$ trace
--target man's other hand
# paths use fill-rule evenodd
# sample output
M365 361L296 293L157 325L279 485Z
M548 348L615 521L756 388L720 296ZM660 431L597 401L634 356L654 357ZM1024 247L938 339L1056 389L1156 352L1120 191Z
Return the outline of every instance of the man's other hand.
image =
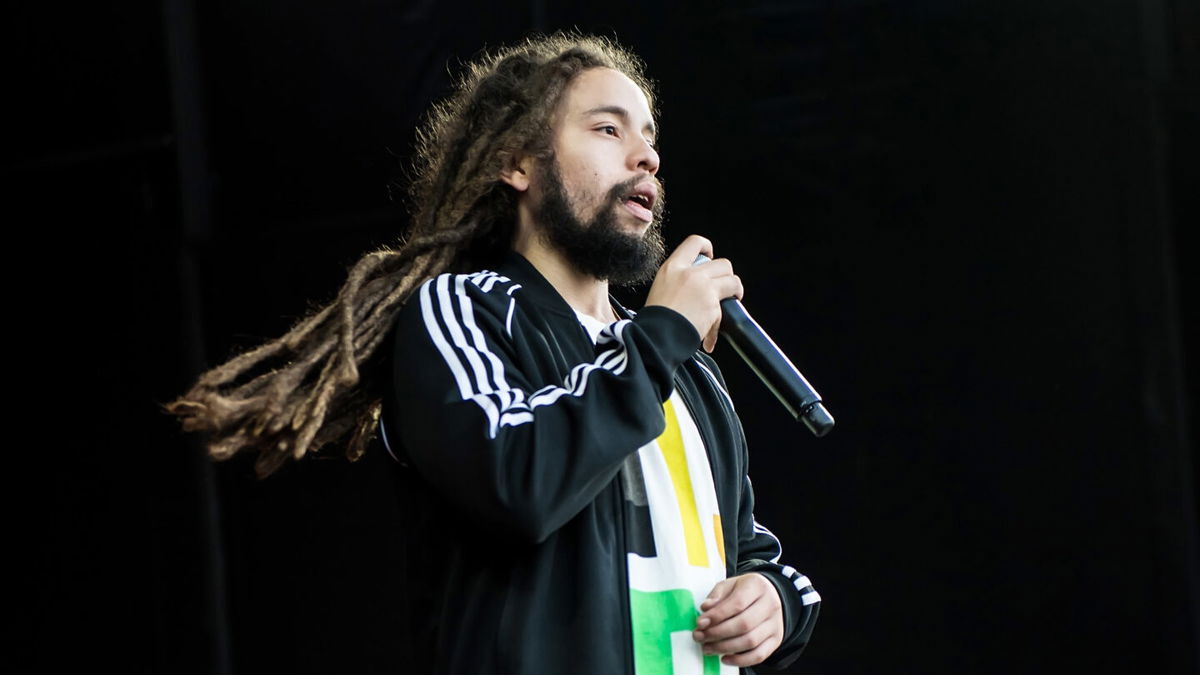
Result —
M731 297L741 298L743 293L742 282L733 272L732 264L726 259L714 259L700 265L692 265L699 254L713 258L712 243L700 235L690 235L669 256L659 270L647 296L646 306L664 306L676 311L689 320L702 338L704 350L711 353L716 343L721 315L720 300Z
M771 655L783 640L784 627L781 601L775 586L761 574L749 573L718 582L700 607L701 611L693 637L701 643L704 654L723 654L722 661L729 665L744 667L759 664Z

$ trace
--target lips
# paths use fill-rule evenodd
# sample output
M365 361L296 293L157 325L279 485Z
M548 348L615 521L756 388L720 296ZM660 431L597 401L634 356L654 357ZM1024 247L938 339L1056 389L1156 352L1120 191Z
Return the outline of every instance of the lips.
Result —
M639 219L648 223L654 220L654 207L658 198L658 191L656 185L652 182L643 182L635 187L631 192L626 195L623 201L625 207Z
M648 223L653 221L653 212L634 199L629 199L624 202L624 206L636 217L644 222Z

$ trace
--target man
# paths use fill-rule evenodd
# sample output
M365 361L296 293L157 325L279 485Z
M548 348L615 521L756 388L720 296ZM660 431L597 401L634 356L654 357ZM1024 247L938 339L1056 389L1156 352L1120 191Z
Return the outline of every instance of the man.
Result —
M651 90L637 58L606 40L559 34L505 49L472 64L454 96L433 110L419 134L412 234L403 246L369 254L355 265L335 300L279 338L213 369L170 408L190 429L207 431L213 457L257 451L262 475L311 450L344 439L350 458L359 456L377 428L394 458L409 524L404 533L408 624L403 632L416 673L714 673L758 665L785 666L797 657L814 625L820 598L803 575L779 562L779 542L754 519L744 437L715 363L697 348L714 348L722 298L741 295L741 285L727 259L692 265L699 254L714 257L709 241L690 236L662 264L661 201ZM636 316L609 299L608 285L651 279L646 305Z
M414 623L426 632L424 663L435 672L625 673L703 673L790 660L810 632L819 598L803 576L777 562L778 542L754 521L743 437L713 361L695 354L701 343L713 350L723 297L741 296L741 285L727 259L692 266L698 254L713 256L709 241L691 236L659 268L643 310L634 317L610 300L608 282L636 280L654 271L662 256L657 217L661 210L654 118L646 93L631 77L611 67L591 67L570 77L549 120L549 154L512 153L498 174L515 196L513 251L489 272L443 275L423 283L400 315L394 342L394 395L385 406L384 431L397 458L411 470L405 483L410 509L438 513L410 532L415 547L438 549L436 560L421 553L409 580L428 583L426 596L415 601Z

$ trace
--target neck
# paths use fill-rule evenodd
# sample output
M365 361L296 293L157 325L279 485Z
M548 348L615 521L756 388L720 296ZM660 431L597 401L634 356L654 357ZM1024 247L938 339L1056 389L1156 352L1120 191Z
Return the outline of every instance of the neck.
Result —
M581 313L606 323L614 321L614 315L609 299L608 282L582 273L569 264L558 251L547 246L534 234L526 230L519 233L514 242L514 250L525 258L541 273L572 308Z

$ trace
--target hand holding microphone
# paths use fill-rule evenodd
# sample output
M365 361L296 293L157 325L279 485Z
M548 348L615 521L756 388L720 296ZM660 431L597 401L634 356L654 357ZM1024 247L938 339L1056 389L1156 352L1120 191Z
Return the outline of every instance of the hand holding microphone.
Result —
M823 404L820 397L794 365L746 311L740 301L743 290L740 279L732 273L732 264L726 259L711 260L712 250L711 241L692 234L674 251L661 268L647 298L647 305L664 305L676 310L691 321L703 338L703 346L708 353L714 349L718 331L723 334L736 351L795 418L803 421L815 436L824 436L834 425L834 420Z
M646 304L666 306L680 313L691 322L701 337L704 350L711 353L717 340L717 327L721 319L720 301L725 298L742 296L741 281L733 272L731 263L725 259L719 259L700 267L693 265L698 256L712 257L712 246L709 240L698 235L690 235L676 248L660 268L647 297Z

